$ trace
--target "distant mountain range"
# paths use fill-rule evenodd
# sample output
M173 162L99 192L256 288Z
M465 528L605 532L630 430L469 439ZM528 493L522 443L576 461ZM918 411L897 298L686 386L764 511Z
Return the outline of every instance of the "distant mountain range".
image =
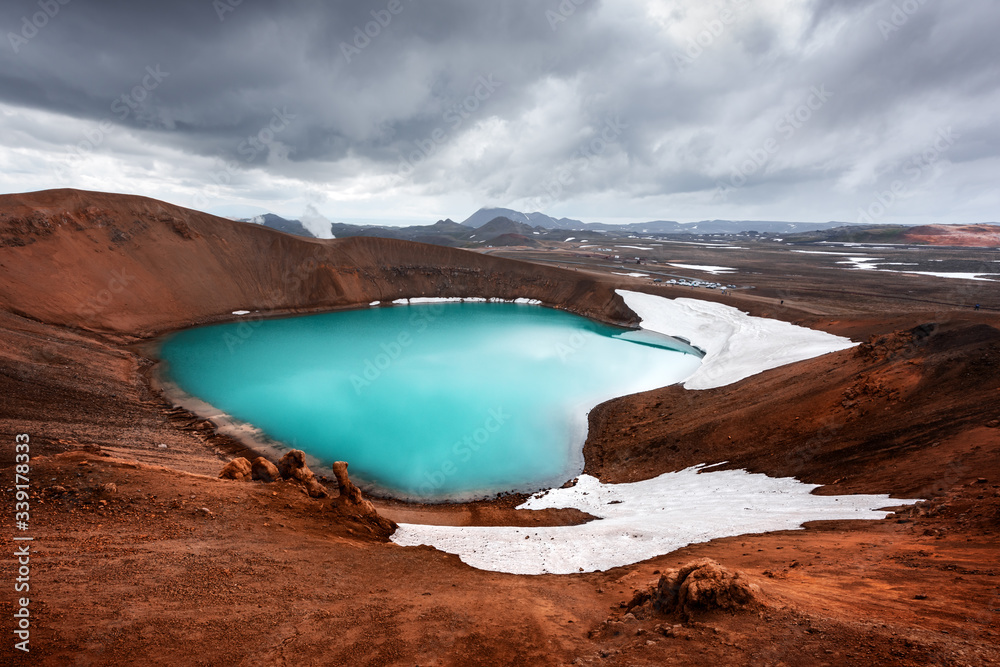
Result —
M399 239L455 247L467 247L481 245L537 245L542 241L564 241L567 237L563 231L554 231L543 226L530 224L532 218L556 225L560 222L541 214L533 214L529 217L511 210L521 220L515 220L502 215L491 216L482 212L505 211L509 209L484 209L461 224L450 220L442 220L433 224L405 227L356 225L343 223L331 223L331 232L334 237L342 238L358 236ZM284 232L309 237L315 237L300 221L286 219L273 214L267 214L241 221L261 225Z
M465 220L461 224L468 227L478 228L496 218L501 217L530 226L542 227L546 229L563 229L572 230L583 229L586 223L578 220L565 218L557 219L539 212L531 213L525 213L505 208L482 208Z
M466 247L481 245L534 245L546 241L564 241L571 237L570 232L584 233L589 241L643 235L671 235L734 234L752 232L773 235L821 234L835 228L840 236L847 230L873 227L840 222L813 223L807 222L709 220L689 223L662 220L625 224L587 223L569 218L555 218L539 212L527 213L505 208L482 208L460 223L447 219L428 225L401 227L360 225L337 223L331 224L331 232L336 237L364 236L407 240L447 246ZM263 225L283 232L311 237L315 237L300 221L286 219L271 213L244 221ZM896 227L891 224L874 227Z
M330 229L335 237L367 236L385 238L393 238L454 247L472 247L484 245L536 245L543 241L562 241L566 239L565 232L549 230L541 226L534 226L502 216L497 216L476 227L447 220L439 221L433 225L404 227L364 226L334 223Z
M252 218L243 220L243 221L261 225L284 232L297 235L316 238L299 220L289 220L270 213Z

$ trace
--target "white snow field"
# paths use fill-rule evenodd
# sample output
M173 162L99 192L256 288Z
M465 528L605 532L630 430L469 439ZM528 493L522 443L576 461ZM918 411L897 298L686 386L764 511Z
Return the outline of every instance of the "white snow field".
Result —
M687 264L669 263L668 265L673 267L706 272L710 273L714 275L721 274L732 273L737 271L737 269L731 267L727 267L703 265L695 265Z
M686 389L699 390L724 386L776 367L852 347L856 344L846 338L772 319L755 317L735 308L717 303L687 298L672 299L626 290L615 290L641 319L639 327L685 340L705 353L701 366L683 385Z
M634 483L605 485L590 475L581 475L574 487L537 493L518 509L576 508L600 518L582 525L555 527L464 527L400 524L391 541L403 546L429 545L460 557L463 562L480 569L517 574L563 574L598 571L635 563L682 548L687 545L729 536L801 528L804 522L819 520L883 519L889 512L878 509L912 504L919 501L891 499L886 495L823 496L810 494L818 485L804 484L790 478L775 478L739 470L699 473L699 466Z

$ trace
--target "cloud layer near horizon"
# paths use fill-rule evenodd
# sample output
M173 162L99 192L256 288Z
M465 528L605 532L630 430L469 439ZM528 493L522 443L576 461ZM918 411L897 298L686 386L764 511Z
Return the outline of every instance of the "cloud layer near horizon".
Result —
M370 2L191 0L162 3L13 0L0 7L4 41L0 51L0 191L11 192L62 186L133 192L207 210L236 203L294 216L403 221L463 218L482 205L508 206L591 220L736 218L857 221L864 210L875 222L967 222L999 219L1000 129L993 120L1000 105L1000 45L993 35L998 9L988 0L948 4L932 0L728 2L557 0L483 4L452 1L377 0Z

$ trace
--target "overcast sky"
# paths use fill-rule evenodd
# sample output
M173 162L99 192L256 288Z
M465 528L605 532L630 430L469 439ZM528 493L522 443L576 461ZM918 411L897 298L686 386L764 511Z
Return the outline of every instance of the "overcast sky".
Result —
M0 9L0 192L67 187L134 193L217 213L246 214L269 211L319 224L324 220L409 223L465 218L481 206L502 206L594 221L734 219L901 222L1000 221L1000 9L995 0L758 0L754 1L544 0L473 2L466 0L382 0L360 1L176 0L155 3L130 0L5 0Z

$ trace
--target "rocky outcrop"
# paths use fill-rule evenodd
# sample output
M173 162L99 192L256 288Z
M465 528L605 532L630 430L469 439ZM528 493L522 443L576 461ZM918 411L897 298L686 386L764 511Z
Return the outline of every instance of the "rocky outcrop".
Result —
M281 475L277 467L270 461L262 457L257 457L252 464L252 476L253 480L261 481L267 483L275 482L281 479Z
M276 468L283 479L290 479L303 482L313 478L315 475L307 465L304 452L300 450L290 450L284 454L278 462Z
M340 492L331 505L331 509L335 512L364 525L368 531L383 539L387 539L394 532L397 527L395 523L379 515L373 504L364 498L360 490L349 478L347 470L348 464L342 460L332 464L333 471L338 481Z
M679 569L671 569L662 574L657 584L648 590L637 592L626 608L626 612L641 611L653 611L665 614L678 614L683 617L689 617L699 612L722 610L733 612L754 608L760 603L760 588L746 580L739 572L729 570L713 560L702 559L688 563Z
M371 506L370 502L363 498L361 491L350 479L347 471L348 462L339 461L332 464L333 471L338 482L339 488L339 499L343 502L358 505L366 505Z
M302 483L309 496L315 498L323 498L329 495L325 487L320 484L306 462L304 452L300 450L289 450L279 461L276 468L283 479L297 481Z
M930 336L934 335L938 325L931 323L927 323L906 331L896 331L892 333L871 336L868 341L858 345L855 352L856 357L870 363L894 359L898 357L910 358L917 352L916 348Z
M252 467L250 461L244 457L237 457L228 463L219 474L219 478L240 481L249 481L252 476Z

